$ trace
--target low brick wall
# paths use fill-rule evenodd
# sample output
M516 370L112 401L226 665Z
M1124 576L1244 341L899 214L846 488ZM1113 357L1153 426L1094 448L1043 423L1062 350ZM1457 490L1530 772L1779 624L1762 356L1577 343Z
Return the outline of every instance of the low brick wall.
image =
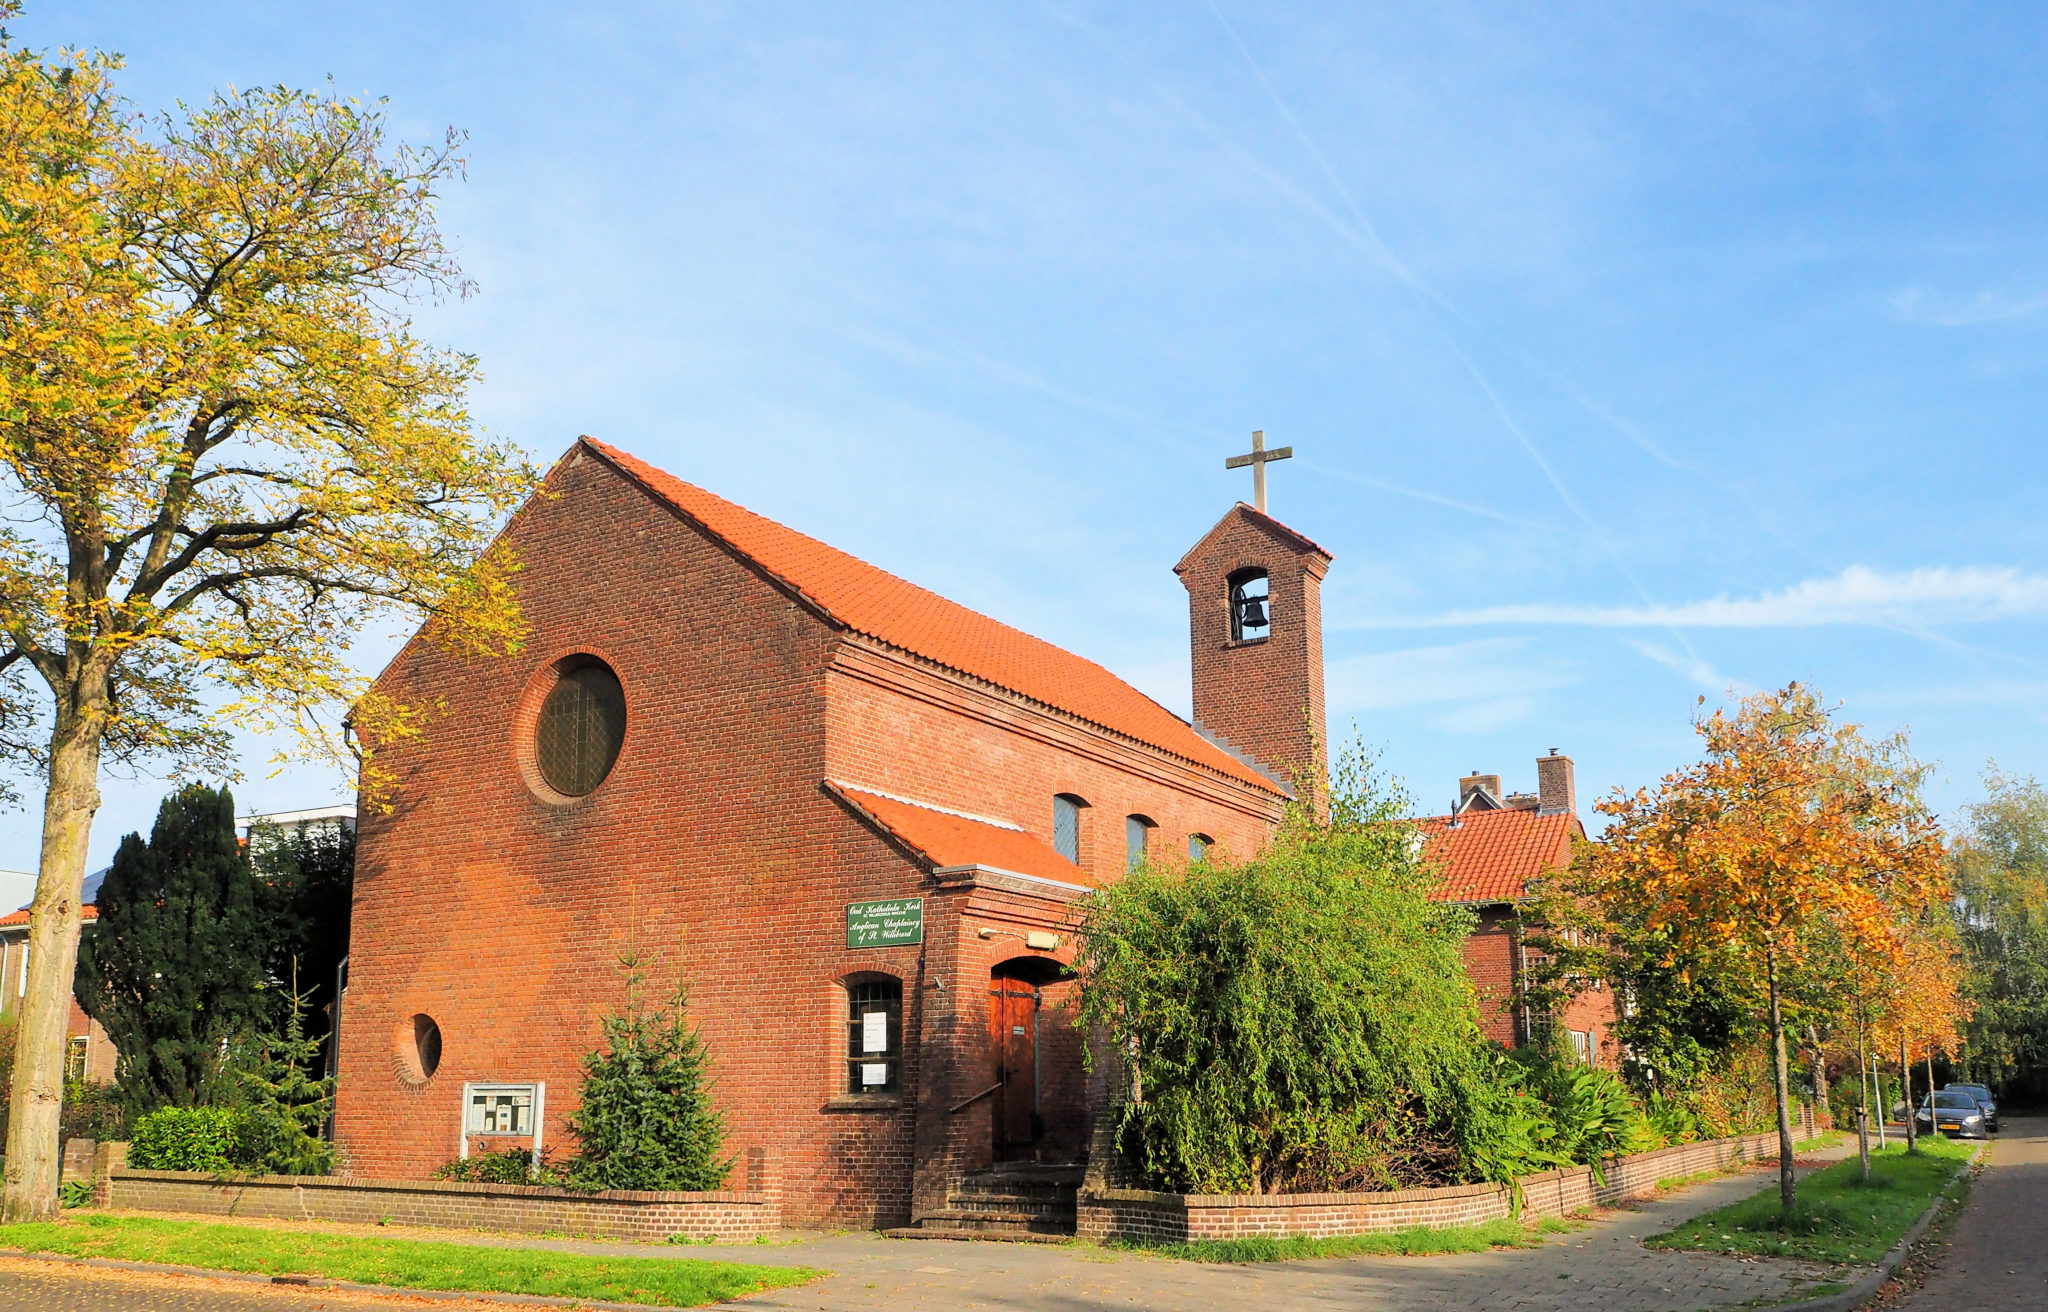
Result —
M146 1171L114 1166L99 1185L106 1206L145 1211L319 1220L521 1232L551 1232L639 1241L661 1241L674 1234L700 1238L747 1239L776 1231L781 1225L782 1181L773 1158L758 1147L747 1152L743 1191L689 1192L613 1191L585 1193L551 1187L318 1177L264 1176L228 1179L201 1172Z
M1443 1227L1477 1224L1512 1215L1512 1194L1494 1183L1398 1191L1254 1196L1185 1195L1126 1189L1084 1189L1078 1205L1078 1236L1090 1240L1128 1239L1151 1242L1266 1237L1350 1235L1422 1226ZM1521 1179L1524 1215L1564 1215L1595 1205L1609 1205L1652 1193L1657 1182L1777 1156L1777 1134L1772 1132L1674 1146L1606 1161L1601 1184L1590 1167L1567 1168ZM1795 1140L1808 1140L1816 1133L1808 1115L1795 1128Z

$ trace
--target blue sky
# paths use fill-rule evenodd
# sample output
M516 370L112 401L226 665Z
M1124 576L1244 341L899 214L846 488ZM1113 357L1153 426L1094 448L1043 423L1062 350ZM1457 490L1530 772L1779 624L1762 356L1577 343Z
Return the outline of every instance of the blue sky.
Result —
M1258 427L1297 455L1272 473L1273 512L1335 552L1325 600L1332 732L1356 729L1431 806L1476 766L1531 787L1534 757L1554 746L1576 757L1582 802L1690 759L1695 698L1806 679L1875 731L1909 726L1945 811L1970 800L1987 757L2021 773L2048 770L2048 532L2041 515L2048 325L2045 9L2021 4L1304 5L1023 3L943 6L153 3L37 5L11 27L28 44L83 43L126 53L125 90L151 109L231 84L334 82L346 94L386 97L399 135L420 142L466 128L470 171L442 211L478 293L420 315L426 333L481 355L480 420L550 460L583 431L1108 666L1186 714L1185 600L1170 566L1249 483L1221 466ZM276 809L340 796L340 781L304 769L270 777L254 744L243 800ZM109 780L94 860L152 815L160 784ZM0 867L33 864L33 811L0 824Z

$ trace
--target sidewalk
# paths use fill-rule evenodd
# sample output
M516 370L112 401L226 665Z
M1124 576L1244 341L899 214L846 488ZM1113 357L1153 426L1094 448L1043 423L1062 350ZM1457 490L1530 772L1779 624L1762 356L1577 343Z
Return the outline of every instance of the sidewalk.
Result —
M1459 1310L1685 1312L1794 1298L1803 1290L1841 1277L1837 1269L1723 1256L1646 1250L1640 1241L1690 1217L1746 1197L1769 1185L1770 1169L1751 1169L1618 1211L1606 1212L1578 1233L1554 1236L1540 1248L1424 1258L1366 1257L1249 1265L1200 1264L1085 1246L889 1239L870 1233L819 1236L776 1245L659 1246L575 1241L463 1237L465 1241L596 1254L720 1258L765 1264L817 1266L836 1274L809 1286L757 1295L731 1305L752 1308L953 1312L957 1309L1012 1309L1048 1312L1117 1309L1132 1312L1213 1312L1217 1309ZM1813 1161L1837 1160L1854 1152L1853 1140L1814 1154Z
M1644 1249L1641 1239L1769 1186L1768 1168L1745 1171L1598 1217L1577 1233L1553 1236L1539 1248L1424 1258L1367 1257L1250 1265L1199 1264L1089 1246L889 1239L870 1233L810 1236L775 1244L654 1245L319 1224L314 1229L589 1254L816 1266L835 1274L810 1286L758 1295L731 1305L748 1308L954 1312L960 1309L1016 1309L1020 1312L1206 1312L1268 1309L1500 1312L1693 1312L1783 1301L1843 1276L1839 1271L1807 1265ZM0 1262L0 1312L117 1308L170 1312L217 1306L247 1312L310 1312L319 1307L420 1304L413 1298L322 1294L179 1277L156 1277ZM1853 1141L1815 1154L1814 1160L1834 1160L1854 1152ZM300 1223L251 1222L303 1230Z

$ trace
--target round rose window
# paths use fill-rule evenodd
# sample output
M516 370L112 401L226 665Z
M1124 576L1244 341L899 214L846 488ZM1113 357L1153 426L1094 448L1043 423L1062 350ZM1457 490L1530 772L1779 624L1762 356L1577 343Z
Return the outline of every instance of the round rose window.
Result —
M536 728L536 763L545 782L560 794L574 797L586 795L598 787L613 768L622 746L627 719L623 690L615 673L601 661L586 657L564 667L541 705Z

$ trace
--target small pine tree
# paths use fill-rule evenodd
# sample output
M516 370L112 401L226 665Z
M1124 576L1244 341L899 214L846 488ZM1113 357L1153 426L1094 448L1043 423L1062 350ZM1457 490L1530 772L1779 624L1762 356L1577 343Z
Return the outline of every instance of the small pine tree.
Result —
M320 1134L332 1107L333 1079L313 1077L311 1073L321 1059L321 1039L306 1032L307 994L299 992L295 964L284 1032L254 1039L244 1069L238 1070L247 1113L245 1129L251 1166L264 1173L286 1175L327 1175L333 1168L333 1147Z
M570 1180L581 1188L681 1191L713 1190L724 1186L734 1157L723 1154L726 1115L713 1105L710 1055L697 1030L687 1019L687 987L680 982L664 1008L643 1011L638 999L641 976L635 956L621 959L626 976L626 1006L601 1018L605 1046L585 1055L581 1103L571 1122L580 1142L578 1155L569 1165Z

